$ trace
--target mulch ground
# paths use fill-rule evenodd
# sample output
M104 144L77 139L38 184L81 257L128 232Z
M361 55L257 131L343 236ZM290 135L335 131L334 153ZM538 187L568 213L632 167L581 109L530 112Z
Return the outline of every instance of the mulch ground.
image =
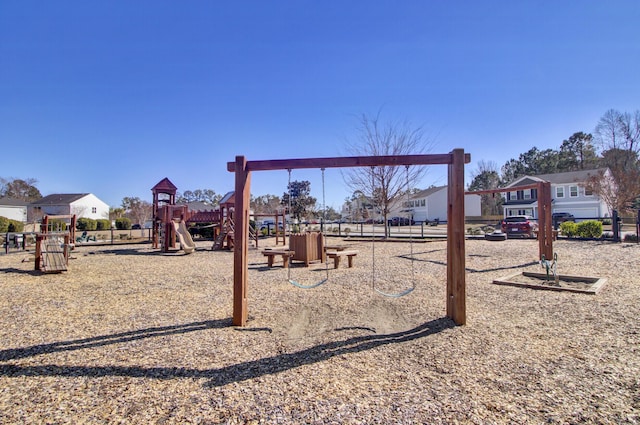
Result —
M493 280L521 271L543 272L537 261L536 240L467 241L467 325L455 326L446 316L446 240L421 244L393 243L372 243L343 241L358 252L353 268L326 269L321 263L307 268L295 264L289 272L279 265L269 269L259 250L249 250L249 324L245 329L231 326L233 253L209 251L211 243L200 243L193 255L163 254L144 245L76 248L66 273L44 275L33 271L32 257L26 254L0 255L0 423L363 423L480 423L612 423L640 423L640 281L637 277L640 245L588 241L556 241L559 274L605 277L608 283L598 295L545 291L492 284ZM288 283L289 278L308 285L328 277L327 283L311 290L299 289ZM399 293L414 287L409 295L399 298L384 297L377 292Z

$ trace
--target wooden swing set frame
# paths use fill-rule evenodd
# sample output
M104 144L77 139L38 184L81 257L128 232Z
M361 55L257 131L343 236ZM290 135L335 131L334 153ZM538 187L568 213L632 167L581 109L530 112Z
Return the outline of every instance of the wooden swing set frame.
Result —
M464 325L466 321L466 282L465 259L464 164L470 162L470 155L462 149L455 149L448 154L338 157L270 160L249 161L243 156L236 156L235 162L227 162L227 171L235 173L235 207L234 262L233 325L242 327L246 326L248 317L248 299L247 295L249 226L250 180L252 171L284 170L318 168L340 168L386 166L429 165L448 165L447 240L447 270L446 315L458 325Z

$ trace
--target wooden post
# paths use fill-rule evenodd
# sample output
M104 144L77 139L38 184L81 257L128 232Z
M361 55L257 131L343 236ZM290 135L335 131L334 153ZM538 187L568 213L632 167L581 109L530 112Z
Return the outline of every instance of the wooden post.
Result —
M448 197L447 220L447 316L454 320L457 325L464 325L466 321L466 300L465 239L464 180L464 173L465 155L463 149L456 149L452 151L452 162L448 166Z
M64 237L64 247L63 251L65 260L65 263L68 267L70 252L70 240L71 242L70 234L65 234ZM74 217L73 221L75 222L75 214Z
M250 171L247 170L247 162L245 156L236 156L235 165L235 198L234 213L235 217L234 242L234 282L233 325L238 326L245 326L248 318L247 293L248 269L248 238L249 216L250 186Z
M42 248L42 244L44 237L43 235L39 234L37 235L36 236L35 257L35 265L34 270L40 270L41 266Z
M546 260L552 260L553 256L553 231L551 205L551 186L550 182L538 182L538 231L539 253L539 259L542 260L543 255Z

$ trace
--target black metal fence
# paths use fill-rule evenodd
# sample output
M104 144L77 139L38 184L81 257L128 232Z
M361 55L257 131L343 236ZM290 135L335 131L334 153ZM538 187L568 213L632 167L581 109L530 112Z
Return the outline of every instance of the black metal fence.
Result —
M123 230L112 229L100 231L85 231L76 233L75 241L71 241L77 246L84 246L111 245L127 243L143 243L151 241L151 229L137 229ZM1 254L7 254L15 252L22 252L35 251L36 232L9 232L0 234Z

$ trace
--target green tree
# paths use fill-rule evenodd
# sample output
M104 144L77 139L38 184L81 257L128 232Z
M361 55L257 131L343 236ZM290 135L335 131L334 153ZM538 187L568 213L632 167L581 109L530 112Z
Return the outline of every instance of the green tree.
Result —
M563 141L560 147L559 156L558 171L561 172L589 169L597 167L598 163L598 158L593 143L593 135L582 132L576 132L567 139Z
M316 202L316 198L310 196L310 181L293 181L288 184L288 192L283 193L281 204L285 206L289 211L289 212L295 219L300 220L307 217L308 213L315 207Z
M540 151L537 147L533 147L528 151L520 155L518 160L512 159L507 162L502 168L502 179L507 184L525 175L532 175L549 174L558 172L559 159L559 155L558 151L551 149L547 149Z
M187 190L182 193L176 193L176 203L180 204L184 204L192 202L203 202L209 205L213 206L217 206L222 196L218 194L212 189L197 189L193 190Z
M5 197L17 199L29 202L33 202L43 197L35 185L38 181L32 178L22 179L10 179L0 178L0 197Z

